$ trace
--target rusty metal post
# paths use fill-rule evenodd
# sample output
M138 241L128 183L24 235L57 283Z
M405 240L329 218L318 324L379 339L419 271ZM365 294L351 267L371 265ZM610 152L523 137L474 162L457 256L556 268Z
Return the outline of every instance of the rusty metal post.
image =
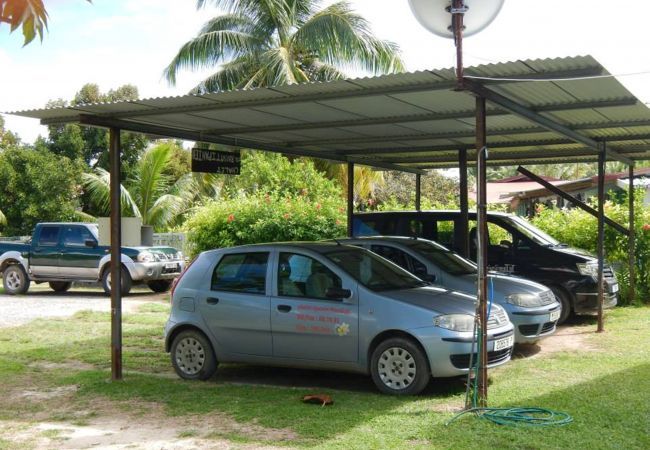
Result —
M464 22L464 12L466 8L463 0L453 0L451 5L452 21L452 27L454 35L454 39L456 50L456 69L457 83L456 90L464 90L464 85L463 48L462 46Z
M471 256L469 250L469 236L468 191L468 181L467 158L467 149L462 149L458 151L459 167L459 186L460 208L460 219L458 224L459 228L457 235L462 237L458 244L460 244L459 249L461 255L468 258Z
M121 305L122 301L121 282L121 215L120 192L120 171L121 167L120 158L121 147L120 138L120 128L110 128L109 135L110 195L110 252L111 260L110 264L111 278L111 380L122 380L122 316Z
M354 163L348 162L347 165L347 231L348 237L353 237L353 222L354 200Z
M415 183L415 207L416 211L420 211L421 209L421 174L416 174Z
M629 206L629 239L628 241L629 245L628 249L629 257L629 283L630 287L629 292L629 299L630 303L634 302L636 296L635 291L636 274L635 273L635 224L634 201L634 165L628 165L629 175L629 192L628 196Z
M605 256L604 251L604 179L606 155L606 145L604 142L602 148L598 155L598 185L597 189L598 205L598 227L597 246L598 268L597 282L598 284L598 317L597 332L604 332L603 314L604 294L604 260Z
M477 159L477 249L478 281L477 291L480 334L478 352L479 363L478 378L478 407L486 407L488 396L487 345L487 325L488 321L487 310L487 223L486 168L487 151L486 132L486 103L484 97L476 97L476 137Z

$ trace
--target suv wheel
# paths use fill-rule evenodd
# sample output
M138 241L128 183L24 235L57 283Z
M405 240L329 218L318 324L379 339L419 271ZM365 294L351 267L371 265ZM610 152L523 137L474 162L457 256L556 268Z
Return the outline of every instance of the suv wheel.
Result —
M170 353L172 364L177 374L182 378L192 380L207 380L215 373L218 364L211 344L205 336L201 332L194 330L187 330L179 333L174 339L172 344Z
M26 272L22 266L18 264L7 266L3 273L3 286L6 293L12 295L18 295L26 293L30 285L30 281Z
M570 317L572 312L571 301L570 295L560 288L556 287L551 287L551 289L556 298L561 305L562 309L560 316L557 323L559 325L563 323Z
M431 378L430 370L426 356L419 346L409 339L398 337L387 339L379 344L372 354L371 361L371 373L373 381L380 391L387 394L400 395L416 395L426 388Z
M132 284L132 280L128 271L123 267L121 269L121 292L124 297L130 292ZM106 294L110 295L111 291L111 270L109 265L104 271L102 275L102 286Z
M50 288L56 292L65 292L69 290L73 283L69 282L55 281L57 282L49 282L49 284Z

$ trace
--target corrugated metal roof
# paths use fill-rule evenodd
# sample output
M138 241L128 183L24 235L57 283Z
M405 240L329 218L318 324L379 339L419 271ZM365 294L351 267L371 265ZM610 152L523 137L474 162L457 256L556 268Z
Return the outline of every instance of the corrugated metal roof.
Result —
M45 124L72 122L91 123L192 140L199 140L372 165L380 167L419 168L451 167L456 165L458 150L467 148L470 160L474 158L475 95L468 91L456 91L454 69L444 69L320 83L310 83L205 94L21 111L12 114L40 119ZM593 140L607 140L608 148L634 159L650 159L650 110L590 56L519 61L468 67L464 72L476 83L538 114ZM596 150L512 112L507 107L487 102L487 129L490 154L489 165L596 160Z

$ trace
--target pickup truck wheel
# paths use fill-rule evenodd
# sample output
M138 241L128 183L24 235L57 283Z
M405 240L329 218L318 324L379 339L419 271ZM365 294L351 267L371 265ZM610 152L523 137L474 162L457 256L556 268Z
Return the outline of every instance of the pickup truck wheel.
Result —
M212 347L208 339L201 332L194 330L187 330L179 333L174 339L171 348L170 354L173 367L179 376L184 379L195 380L207 380L215 373L218 364Z
M431 378L431 374L426 356L419 346L410 339L395 337L383 340L372 353L371 362L371 373L373 381L378 389L383 393L395 395L416 395L426 388Z
M130 292L132 285L132 280L128 271L123 267L121 269L121 292L124 297ZM110 295L111 291L111 280L110 267L107 267L104 271L102 277L102 286L106 294Z
M73 283L69 282L64 282L58 281L56 282L49 282L49 284L50 288L56 292L65 292L69 290Z
M18 295L26 293L30 285L30 281L28 275L21 265L15 264L16 265L11 265L6 268L3 273L3 285L6 293L12 295Z
M171 280L155 280L153 281L149 281L147 284L149 288L153 291L157 293L161 293L166 292L170 289L172 282Z

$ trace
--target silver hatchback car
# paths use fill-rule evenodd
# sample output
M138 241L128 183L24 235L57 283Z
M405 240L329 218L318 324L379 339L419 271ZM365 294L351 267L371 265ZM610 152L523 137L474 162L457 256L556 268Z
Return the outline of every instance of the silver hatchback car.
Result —
M368 250L334 243L281 243L244 246L203 252L184 273L173 290L171 314L165 328L165 344L176 372L184 379L206 379L212 376L220 362L236 362L369 373L380 391L392 394L416 394L424 389L432 377L450 377L467 373L472 349L475 297L432 286ZM494 367L510 360L514 340L513 326L502 308L493 304L488 326L488 367Z
M339 240L344 244L362 246L388 259L422 279L429 281L447 288L471 293L476 292L477 274L477 267L474 263L451 251L438 243L426 239L395 236L373 236ZM488 295L493 297L493 301L505 309L515 328L515 343L533 343L555 332L557 323L561 315L561 305L548 287L524 278L500 274L496 272L488 272Z

